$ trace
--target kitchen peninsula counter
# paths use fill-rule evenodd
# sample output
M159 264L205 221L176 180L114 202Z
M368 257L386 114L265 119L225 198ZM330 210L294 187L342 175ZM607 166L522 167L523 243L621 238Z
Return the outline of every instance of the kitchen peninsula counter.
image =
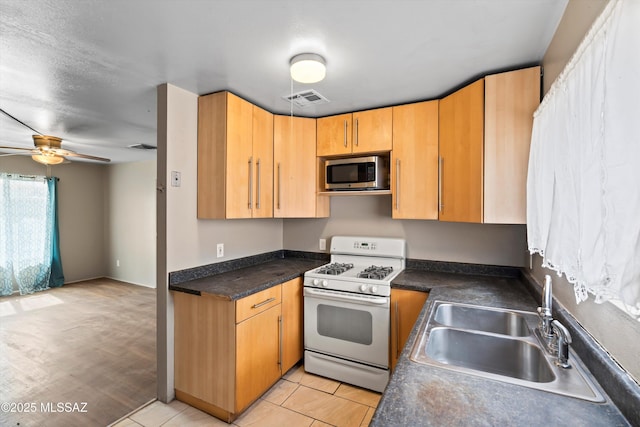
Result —
M169 290L185 292L198 295L207 294L223 299L232 300L237 300L271 287L303 275L305 271L321 266L322 262L300 259L291 259L287 258L274 260L252 266L244 267L234 270L169 286Z
M535 312L538 304L525 277L495 277L454 273L443 273L408 268L391 283L394 288L428 291L429 296L419 316L370 424L371 427L390 426L492 426L496 425L595 426L625 426L630 424L604 391L606 403L595 403L457 372L411 361L410 354L435 301L456 302ZM586 356L579 354L584 363Z
M320 266L327 260L301 257L297 256L286 256L282 258L258 259L254 263L244 258L234 269L230 263L228 271L193 272L194 279L169 284L169 290L183 292L198 295L205 294L212 295L219 298L234 301L303 275L307 271ZM200 274L209 274L204 277L196 277Z

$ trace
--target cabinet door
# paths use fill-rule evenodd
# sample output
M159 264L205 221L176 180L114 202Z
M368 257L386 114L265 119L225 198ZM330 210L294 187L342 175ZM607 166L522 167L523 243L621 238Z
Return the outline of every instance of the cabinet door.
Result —
M383 108L353 113L353 132L352 153L359 153L390 151L392 148L392 107Z
M418 291L399 289L391 289L391 316L390 353L391 370L393 370L411 332L428 296L428 293Z
M226 186L225 190L226 204L226 218L248 218L252 217L251 202L252 197L250 183L254 162L252 151L252 142L253 106L248 102L230 93L227 93L226 162Z
M317 166L316 149L316 119L276 115L274 121L274 217L316 217L316 170Z
M317 156L330 156L347 154L351 154L352 138L352 114L348 113L339 115L321 118L317 119Z
M225 205L225 194L226 182L224 173L226 161L227 98L227 94L223 92L198 97L198 132L197 163L197 217L202 219L225 218L226 214Z
M247 407L273 385L280 377L280 322L281 306L277 305L236 325L236 403L235 412L238 413Z
M303 353L303 309L302 286L302 278L297 278L282 284L282 374L284 374L300 360L302 359Z
M393 107L393 148L391 166L392 209L392 218L417 219L438 219L438 100Z
M529 152L534 112L540 103L540 66L526 69L492 75L485 77L485 120L484 177L484 223L526 224L526 186Z
M484 80L482 79L467 86L440 100L439 115L440 191L439 219L443 221L469 222L482 223L483 207L483 157L484 115Z
M273 114L256 106L253 106L253 187L252 216L255 218L264 218L273 217Z

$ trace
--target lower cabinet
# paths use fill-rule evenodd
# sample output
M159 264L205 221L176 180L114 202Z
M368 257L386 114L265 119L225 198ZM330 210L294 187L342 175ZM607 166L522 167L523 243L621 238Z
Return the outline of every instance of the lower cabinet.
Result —
M236 301L231 301L204 294L200 296L174 291L175 355L175 390L177 399L211 414L227 422L231 422L275 383L292 366L302 358L301 299L302 278L297 278Z
M399 357L404 347L428 296L427 292L399 289L391 289L391 312L390 355L390 366L393 372Z

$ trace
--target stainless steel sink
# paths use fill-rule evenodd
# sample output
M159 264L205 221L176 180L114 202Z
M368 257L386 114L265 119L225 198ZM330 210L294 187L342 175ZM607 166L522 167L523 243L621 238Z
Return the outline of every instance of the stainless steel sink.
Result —
M546 360L543 350L527 341L516 340L493 335L480 334L457 329L439 327L431 330L430 336L427 344L426 354L432 359L444 364L448 364L534 382L551 382L556 378Z
M415 362L486 378L595 402L603 402L605 398L592 380L578 356L571 350L570 357L572 365L571 369L564 369L555 365L553 356L548 354L532 332L535 328L538 321L537 313L449 302L435 301L429 316L416 340L410 359Z
M531 335L531 331L527 325L525 318L521 315L513 311L509 311L487 308L479 308L467 305L451 304L439 304L435 313L434 320L443 325L457 328L477 330L499 334L514 336L526 336Z

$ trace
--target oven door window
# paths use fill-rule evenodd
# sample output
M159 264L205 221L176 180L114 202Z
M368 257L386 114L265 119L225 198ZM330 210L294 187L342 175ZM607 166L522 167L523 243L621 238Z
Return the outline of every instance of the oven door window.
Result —
M317 307L317 331L319 335L365 345L370 345L373 341L373 320L370 312L350 308L338 307L331 305L319 304Z

